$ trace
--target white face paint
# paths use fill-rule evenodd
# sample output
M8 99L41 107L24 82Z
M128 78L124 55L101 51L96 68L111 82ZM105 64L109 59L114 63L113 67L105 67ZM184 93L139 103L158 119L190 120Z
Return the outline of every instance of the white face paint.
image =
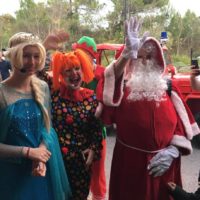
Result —
M63 78L68 88L72 89L73 90L79 89L81 86L82 82L82 78L83 74L81 68L82 67L76 66L78 67L74 67L69 69L65 69L62 73Z
M159 102L165 100L166 98L165 93L166 95L167 85L166 80L163 79L162 75L162 71L160 67L155 65L152 61L153 60L146 60L146 64L143 63L142 59L138 59L138 60L135 64L134 62L133 71L127 83L127 87L129 88L130 92L128 99L132 101L146 100L151 101L155 101Z

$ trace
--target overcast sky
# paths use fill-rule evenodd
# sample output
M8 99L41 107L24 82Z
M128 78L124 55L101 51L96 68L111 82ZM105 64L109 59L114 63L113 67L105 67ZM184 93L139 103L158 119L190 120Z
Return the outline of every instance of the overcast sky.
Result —
M14 15L15 11L17 11L19 9L20 5L19 0L0 0L0 15L8 13ZM104 5L107 5L108 10L110 6L110 8L112 7L112 3L109 2L109 0L98 0L101 2L106 4ZM33 0L36 2L45 2L48 0Z
M189 9L194 12L198 16L200 16L200 0L170 0L170 1L172 5L180 14L184 15L184 14L188 8ZM0 15L7 13L13 14L14 16L14 12L19 9L19 0L0 0ZM108 0L99 0L101 1L105 1L105 2L108 6L108 10L109 8ZM42 1L42 0L35 0L35 2ZM44 1L46 0L43 0Z

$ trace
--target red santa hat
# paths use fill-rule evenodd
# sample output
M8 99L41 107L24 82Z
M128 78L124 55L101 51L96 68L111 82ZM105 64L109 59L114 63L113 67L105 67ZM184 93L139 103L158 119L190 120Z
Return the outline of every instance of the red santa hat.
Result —
M147 52L146 53L146 54L148 57L148 59L152 59L156 64L162 68L162 69L164 73L165 67L165 62L164 58L163 51L159 42L155 38L151 37L147 37L143 44L142 45L139 51L139 53L142 49ZM122 45L120 49L116 52L115 57L115 59L118 59L124 49L125 45Z
M138 58L140 55L142 51L142 55L144 55L145 53L146 59L152 60L155 64L161 68L162 72L164 72L166 66L164 58L163 51L160 44L157 39L156 39L152 37L147 37L147 38L142 45L138 52Z

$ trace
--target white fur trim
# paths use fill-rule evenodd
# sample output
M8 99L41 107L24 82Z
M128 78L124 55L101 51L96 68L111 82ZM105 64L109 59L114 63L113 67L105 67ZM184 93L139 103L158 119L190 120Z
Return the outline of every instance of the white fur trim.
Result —
M185 107L181 99L175 91L172 91L171 94L171 99L180 118L183 123L186 133L188 139L190 140L192 139L194 134L193 133L192 127L190 121Z
M95 112L95 117L98 118L100 117L103 109L103 104L100 102L99 102Z
M123 75L120 87L120 96L117 102L115 103L114 104L113 97L114 99L115 85L116 82L115 77L114 66L116 61L114 61L107 67L106 68L104 73L105 79L103 93L103 100L104 104L108 106L112 106L116 107L119 106L123 97L123 91L124 75Z
M194 123L190 126L192 126L193 134L193 136L200 134L200 130L198 124L196 123Z
M178 135L174 135L170 143L170 144L175 146L178 147L184 148L188 150L190 155L192 152L192 146L190 140L187 139L183 136Z

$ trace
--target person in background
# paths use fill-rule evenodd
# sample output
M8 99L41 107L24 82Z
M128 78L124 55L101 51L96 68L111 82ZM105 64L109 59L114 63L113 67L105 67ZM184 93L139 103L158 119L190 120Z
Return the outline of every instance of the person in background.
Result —
M58 135L64 163L67 171L72 192L71 200L86 200L89 193L91 170L91 166L93 162L100 159L100 153L102 148L101 141L102 143L101 125L102 127L100 120L96 119L95 114L98 103L94 91L81 87L83 81L89 83L94 77L92 67L92 63L87 54L77 48L77 50L66 53L56 51L52 56L52 62L53 72L52 76L44 72L38 75L48 83L51 90L51 109L53 125Z
M66 32L62 30L59 30L59 31L52 33L48 34L46 37L43 42L43 46L45 47L46 51L46 57L44 70L46 71L50 71L52 70L51 61L51 56L54 51L63 49L62 46L63 46L65 42L69 40L69 34Z
M49 51L46 52L46 57L44 70L48 71L52 70L51 65L51 52Z
M5 60L3 53L3 51L0 51L0 81L4 80L10 76L11 66L9 61Z
M187 192L173 182L169 182L168 185L170 192L171 196L175 199L173 200L199 200L200 198L200 172L199 170L198 182L198 186L199 186L197 190L193 193L191 193Z
M175 182L170 181L168 184L168 185L170 192L171 196L173 196L174 200L199 200L200 198L200 188L199 188L193 193L186 192L186 191L179 186L174 183ZM200 70L199 68L195 68L195 66L192 66L191 69L191 75L190 77L192 89L199 91L200 89L200 79L199 81ZM199 187L200 185L200 173L199 171L198 182Z
M35 73L44 67L46 55L46 51L38 37L30 33L20 32L12 36L9 41L9 47L7 54L12 66L12 73L10 77L0 83L0 171L0 199L5 200L68 200L70 195L70 189L56 133L52 127L49 113L50 107L50 99L48 85L36 77Z
M199 91L200 91L200 81L199 77L200 73L200 69L195 67L196 66L192 66L191 69L191 74L190 78L192 89Z
M114 149L111 169L109 193L109 200L128 200L132 199L143 200L173 200L168 191L167 183L171 181L181 185L181 155L189 155L192 151L191 140L194 135L199 133L200 131L189 109L183 100L178 89L173 82L169 85L162 75L165 70L165 64L162 50L158 41L152 37L147 37L147 32L139 39L139 31L141 27L141 21L136 17L132 17L125 22L125 46L119 58L111 63L105 70L104 74L104 78L99 81L97 97L104 104L101 118L105 124L111 124L116 123L117 127L116 143Z
M92 195L92 200L105 200L106 198L106 181L105 168L106 148L106 129L103 125L102 128L102 133L103 137L102 144L103 148L101 152L101 158L100 160L93 163L92 168L92 174L90 188ZM96 64L97 48L96 44L93 38L92 38L88 36L84 36L79 39L77 43L73 44L72 48L75 49L80 49L87 53L90 58L90 59L93 64L94 78L91 82L87 83L83 82L83 87L88 88L95 91L96 93L96 89L98 82L101 78L105 69L103 66Z

